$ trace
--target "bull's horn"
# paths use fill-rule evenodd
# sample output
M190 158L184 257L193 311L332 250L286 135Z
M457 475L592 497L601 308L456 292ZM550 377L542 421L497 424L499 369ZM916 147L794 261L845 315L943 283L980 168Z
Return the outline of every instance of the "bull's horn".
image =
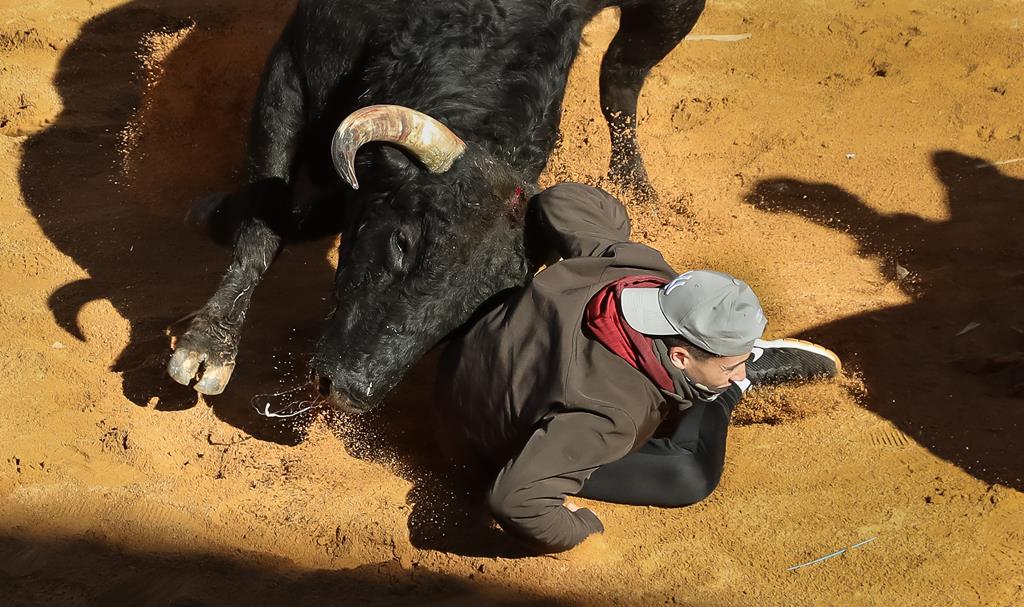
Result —
M406 107L394 105L375 105L362 108L349 115L340 125L334 135L332 143L332 156L335 166L341 177L355 189L359 187L355 172L354 161L359 147L371 141L381 141L394 143L406 149L413 154L434 174L446 172L465 150L466 144L441 122L425 114Z

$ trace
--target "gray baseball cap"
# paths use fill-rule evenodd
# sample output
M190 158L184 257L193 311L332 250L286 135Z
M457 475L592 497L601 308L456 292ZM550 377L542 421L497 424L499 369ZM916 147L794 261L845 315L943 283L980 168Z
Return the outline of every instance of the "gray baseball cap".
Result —
M706 270L697 270L683 273L662 288L625 288L621 294L621 310L627 323L637 331L650 335L678 335L697 346L719 356L738 356L750 352L755 340L762 336L767 320L756 295L746 283L728 274Z

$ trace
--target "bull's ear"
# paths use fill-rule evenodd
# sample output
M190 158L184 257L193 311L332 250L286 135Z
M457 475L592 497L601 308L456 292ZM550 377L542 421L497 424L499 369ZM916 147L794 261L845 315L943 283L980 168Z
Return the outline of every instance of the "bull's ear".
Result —
M387 192L393 192L406 185L411 183L423 174L423 168L408 152L394 146L382 145L379 151L381 158L388 168L384 171L374 171L372 187Z

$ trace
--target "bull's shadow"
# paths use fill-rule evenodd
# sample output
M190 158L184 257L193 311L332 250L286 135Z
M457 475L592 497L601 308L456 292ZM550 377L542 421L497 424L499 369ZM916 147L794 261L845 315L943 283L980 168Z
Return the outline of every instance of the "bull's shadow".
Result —
M780 179L758 182L746 201L767 211L795 213L856 238L861 253L879 260L886 279L896 281L912 299L910 303L845 318L813 329L809 336L833 347L863 373L868 390L864 405L896 424L901 431L936 454L986 482L1024 489L1024 460L1021 456L1020 436L1024 423L1024 278L1024 222L1024 181L1008 176L979 158L942 150L932 155L935 174L947 190L949 219L929 220L911 215L877 213L853 195L833 185ZM827 272L827 259L822 259L821 270Z
M183 216L193 201L213 191L228 191L240 185L248 118L263 62L293 8L294 0L271 0L257 4L244 0L211 3L188 0L138 0L90 19L61 56L55 81L64 109L51 126L26 140L19 178L25 200L47 237L89 275L64 285L50 295L49 305L58 326L86 342L78 317L88 303L107 299L130 324L129 342L111 366L122 375L124 395L137 405L166 410L194 406L198 399L193 389L177 385L166 375L169 325L200 307L212 293L231 256L183 226ZM249 406L252 395L281 391L281 381L294 385L305 380L304 360L326 314L333 271L325 255L328 242L287 251L256 297L238 361L239 369L227 394L208 401L217 416L255 436L290 444L300 439L290 427L260 419Z

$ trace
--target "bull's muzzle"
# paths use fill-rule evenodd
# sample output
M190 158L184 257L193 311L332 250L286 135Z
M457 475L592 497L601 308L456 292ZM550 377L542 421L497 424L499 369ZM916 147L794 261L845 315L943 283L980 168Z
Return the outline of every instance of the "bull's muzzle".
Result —
M332 407L345 413L365 413L377 407L380 403L380 398L373 392L373 382L351 378L339 379L336 374L331 374L315 370L313 380L320 395L325 398Z

